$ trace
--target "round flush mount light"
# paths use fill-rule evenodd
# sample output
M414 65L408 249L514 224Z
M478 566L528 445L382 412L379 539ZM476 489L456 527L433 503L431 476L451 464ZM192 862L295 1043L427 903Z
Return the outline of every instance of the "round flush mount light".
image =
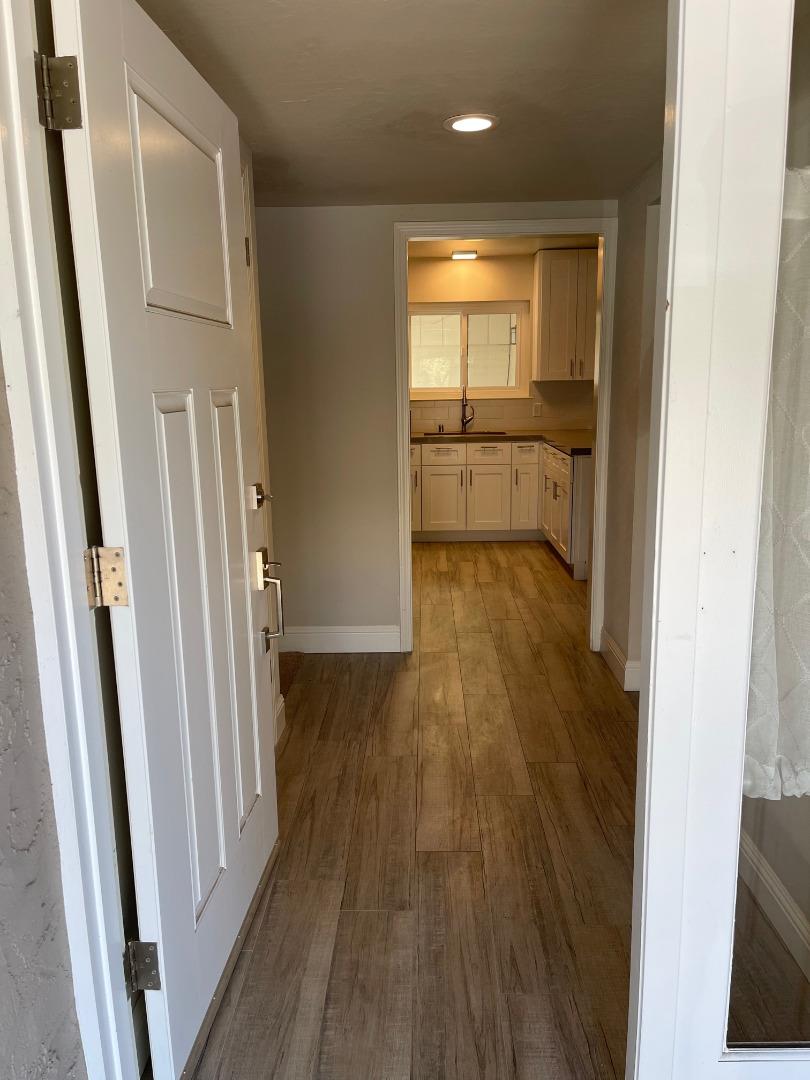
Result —
M444 121L444 128L448 130L463 133L472 133L486 131L497 125L499 119L491 114L475 113L470 113L450 117Z

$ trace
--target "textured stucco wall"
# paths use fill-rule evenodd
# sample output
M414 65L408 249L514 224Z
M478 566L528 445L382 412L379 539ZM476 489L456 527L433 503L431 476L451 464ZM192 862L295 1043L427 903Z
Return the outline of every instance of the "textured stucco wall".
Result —
M82 1080L86 1074L77 1022L65 924L56 832L40 702L32 619L24 559L20 516L4 378L0 383L0 1077L4 1080Z

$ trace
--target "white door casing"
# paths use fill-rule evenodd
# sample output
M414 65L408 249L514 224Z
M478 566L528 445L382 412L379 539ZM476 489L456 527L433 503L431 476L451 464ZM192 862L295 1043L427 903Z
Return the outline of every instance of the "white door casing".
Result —
M655 348L642 660L628 1077L695 1080L798 1080L810 1074L809 1048L727 1049L726 1033L734 928L756 556L780 232L793 15L793 0L726 0L708 5L698 0L680 0L670 5L667 94Z
M159 1079L181 1074L277 836L274 763L272 667L257 635L261 626L276 624L265 593L251 589L249 552L267 545L265 513L248 509L247 486L262 477L256 408L237 122L223 103L132 0L55 0L54 12L57 52L79 55L85 126L63 136L105 544L125 548L130 604L111 610L141 938L158 941L163 990L146 992L154 1075Z

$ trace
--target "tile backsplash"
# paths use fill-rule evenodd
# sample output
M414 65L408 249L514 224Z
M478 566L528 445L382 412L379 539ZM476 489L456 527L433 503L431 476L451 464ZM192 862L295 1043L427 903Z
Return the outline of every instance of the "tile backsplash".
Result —
M593 382L561 382L555 383L531 384L531 398L491 399L472 400L476 415L475 420L468 430L472 433L483 427L491 428L496 424L506 430L580 429L593 427ZM442 423L446 431L460 428L460 400L419 400L410 402L412 433L417 434L435 432ZM534 415L537 406L539 415Z

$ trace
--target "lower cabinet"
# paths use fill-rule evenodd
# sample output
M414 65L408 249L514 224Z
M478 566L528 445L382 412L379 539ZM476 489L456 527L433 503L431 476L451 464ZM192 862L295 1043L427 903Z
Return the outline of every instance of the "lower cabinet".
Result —
M511 486L511 517L510 526L512 530L534 530L538 528L538 509L539 465L535 463L520 463L512 466L510 476L512 481Z
M411 522L413 531L421 531L422 527L422 494L420 480L421 468L418 466L411 466L411 511L412 515Z
M467 500L466 529L472 531L509 530L511 517L510 464L476 464L467 466L468 491Z
M421 531L434 531L461 530L466 529L466 514L467 492L465 481L466 466L461 465L431 465L421 467L422 494L421 499Z

